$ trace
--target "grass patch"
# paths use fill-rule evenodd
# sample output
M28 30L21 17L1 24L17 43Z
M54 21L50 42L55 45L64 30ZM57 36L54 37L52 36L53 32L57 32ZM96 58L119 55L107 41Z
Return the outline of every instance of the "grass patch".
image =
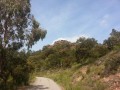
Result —
M105 86L103 82L102 84L99 80L93 79L93 78L96 72L97 73L101 71L100 69L102 68L100 66L99 68L96 66L91 67L90 65L90 68L89 73L88 71L85 75L80 72L80 69L82 68L77 68L81 65L77 65L73 66L73 67L69 69L65 69L53 70L45 71L37 73L36 72L36 76L40 76L50 78L54 80L56 82L63 87L64 87L64 90L104 90L105 88ZM75 82L73 82L75 79L81 77L79 76L83 77L82 79ZM100 71L98 71L99 69Z

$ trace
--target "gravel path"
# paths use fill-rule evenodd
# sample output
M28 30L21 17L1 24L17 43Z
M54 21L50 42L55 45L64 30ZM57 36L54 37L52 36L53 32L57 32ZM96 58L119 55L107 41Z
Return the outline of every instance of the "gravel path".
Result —
M36 78L35 82L31 84L32 85L28 87L27 90L62 90L61 87L52 80L48 78L40 77L36 77Z

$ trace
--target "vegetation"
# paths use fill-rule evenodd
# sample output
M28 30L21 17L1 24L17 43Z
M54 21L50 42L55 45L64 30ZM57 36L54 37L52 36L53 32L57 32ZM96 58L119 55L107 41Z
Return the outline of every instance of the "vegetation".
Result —
M119 61L120 55L120 32L114 29L113 29L111 33L109 38L105 40L103 44L98 43L94 38L89 38L81 37L74 43L69 42L65 40L58 41L51 45L44 46L42 50L35 52L28 58L28 62L30 66L31 65L34 70L34 75L43 76L51 78L58 82L61 86L63 86L65 90L105 90L103 89L107 88L107 83L104 83L103 79L102 81L102 78L118 72L120 67L120 59Z
M46 34L46 30L42 29L39 24L31 13L31 7L30 0L0 0L0 90L16 90L18 86L26 85L30 84L29 83L30 78L35 78L31 75L36 75L49 77L53 79L58 82L61 86L63 86L65 90L104 90L108 84L103 81L103 77L109 76L115 74L120 71L120 32L114 29L113 28L108 39L107 39L103 41L103 44L98 43L96 39L94 38L89 38L81 37L74 43L65 40L57 41L52 45L47 45L42 48L44 49L34 52L30 51L30 49L37 41L42 40L45 38ZM26 46L27 50L22 49Z
M115 52L111 54L113 55L108 57L110 58L106 60L105 65L105 69L103 74L108 75L112 73L112 74L116 73L120 65L120 52L118 51L113 51Z
M5 90L14 90L17 86L22 85L24 85L28 83L29 75L31 68L27 63L27 59L29 55L29 53L24 53L26 52L19 50L23 47L28 47L28 51L39 39L44 39L46 34L46 31L39 27L39 23L36 21L34 17L31 13L31 9L30 0L0 0L0 39L0 89Z

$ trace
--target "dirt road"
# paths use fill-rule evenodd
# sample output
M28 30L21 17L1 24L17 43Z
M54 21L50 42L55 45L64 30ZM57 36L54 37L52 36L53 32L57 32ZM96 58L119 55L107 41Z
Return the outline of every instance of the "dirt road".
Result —
M36 77L36 78L35 82L31 84L32 85L28 87L27 90L62 90L60 86L58 85L52 80L48 78L40 77Z

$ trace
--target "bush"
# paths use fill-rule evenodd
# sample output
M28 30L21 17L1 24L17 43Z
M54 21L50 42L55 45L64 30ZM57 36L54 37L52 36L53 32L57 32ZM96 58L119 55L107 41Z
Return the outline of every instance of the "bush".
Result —
M119 54L114 56L111 58L111 59L106 61L105 64L105 68L103 74L104 75L112 74L116 73L117 70L120 65L120 58Z
M27 57L28 57L26 53L24 52L10 51L11 50L7 51L6 52L6 60L4 70L1 76L0 77L0 90L16 90L17 87L21 85L25 85L28 84L29 76L30 70L31 72L31 68L27 63Z

